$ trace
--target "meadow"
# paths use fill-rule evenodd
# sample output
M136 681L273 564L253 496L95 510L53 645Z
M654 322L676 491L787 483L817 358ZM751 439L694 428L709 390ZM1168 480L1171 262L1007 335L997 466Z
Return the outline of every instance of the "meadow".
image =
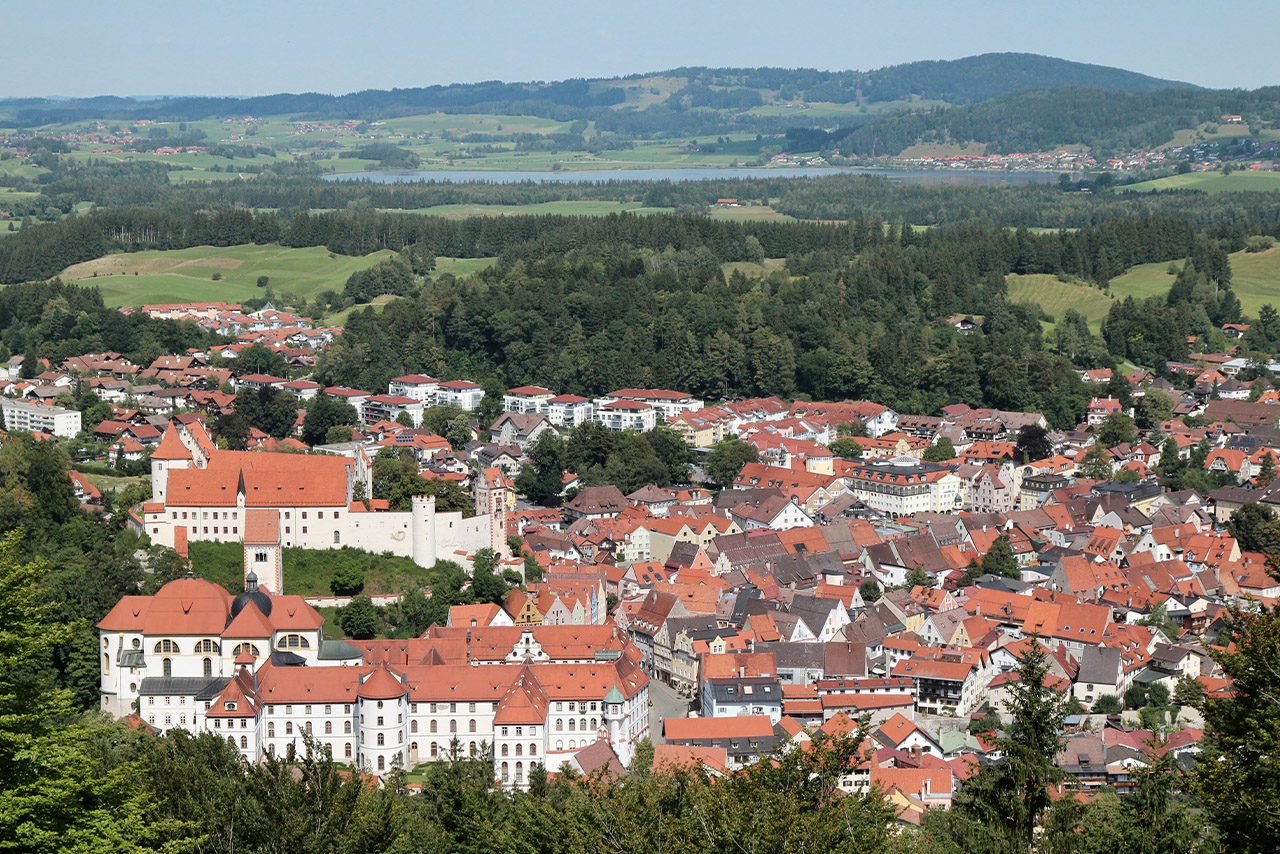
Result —
M284 595L331 596L330 582L338 569L354 566L363 571L365 582L364 595L393 595L430 585L433 579L432 570L417 565L411 558L369 553L351 548L328 550L313 550L298 548L284 548L283 553ZM199 576L221 585L230 592L237 593L243 590L243 546L238 543L201 542L191 542L189 547L191 562Z
M1038 304L1045 313L1054 317L1055 322L1061 321L1067 309L1074 309L1079 312L1088 320L1091 331L1097 333L1114 300L1101 290L1086 283L1074 282L1061 282L1056 276L1044 274L1011 275L1006 278L1008 290L1008 302L1012 304Z
M1197 190L1210 193L1250 191L1271 191L1280 190L1280 172L1246 171L1237 170L1226 176L1221 171L1205 172L1195 172L1179 175L1175 175L1116 188L1123 192L1147 192L1161 190Z
M238 302L263 296L264 290L256 286L259 276L267 276L274 292L308 299L325 290L341 291L349 275L394 255L387 249L361 258L336 255L321 247L294 249L273 245L245 245L232 247L194 247L189 249L116 254L69 267L61 275L64 280L99 287L107 306L210 300ZM221 275L221 280L213 281L214 274Z

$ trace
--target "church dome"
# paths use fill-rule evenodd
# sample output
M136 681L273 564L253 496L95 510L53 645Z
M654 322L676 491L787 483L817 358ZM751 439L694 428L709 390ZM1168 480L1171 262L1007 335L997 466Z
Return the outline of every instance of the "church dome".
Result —
M230 616L233 620L244 608L251 600L263 615L269 617L272 610L272 605L270 596L258 589L258 580L256 574L251 571L246 578L246 590L235 597L230 608Z

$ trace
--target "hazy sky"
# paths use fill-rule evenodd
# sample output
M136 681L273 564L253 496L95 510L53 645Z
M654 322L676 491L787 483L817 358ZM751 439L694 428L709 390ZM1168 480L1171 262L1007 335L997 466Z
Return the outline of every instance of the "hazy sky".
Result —
M407 0L228 0L218 3L75 0L20 0L6 12L0 96L205 94L242 95L311 91L331 93L495 79L517 81L622 75L686 65L808 67L864 70L913 60L954 58L994 51L1030 52L1119 67L1208 86L1253 88L1280 83L1280 51L1276 47L1277 3L1255 0L1217 4L1171 0L1164 2L977 2L973 0L786 2L672 0L565 2L458 0L447 3Z

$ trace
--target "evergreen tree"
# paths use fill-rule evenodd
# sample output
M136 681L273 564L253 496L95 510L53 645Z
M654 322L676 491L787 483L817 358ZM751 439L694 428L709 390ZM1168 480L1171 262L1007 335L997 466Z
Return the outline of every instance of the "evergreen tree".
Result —
M982 573L1015 579L1020 577L1020 567L1013 553L1010 540L1007 535L1001 534L993 542L981 562Z

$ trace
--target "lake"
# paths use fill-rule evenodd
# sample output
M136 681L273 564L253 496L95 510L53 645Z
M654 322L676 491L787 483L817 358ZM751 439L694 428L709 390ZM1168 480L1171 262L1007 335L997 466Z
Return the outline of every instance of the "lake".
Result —
M897 181L918 183L1019 184L1058 181L1058 173L1040 172L1005 172L970 170L949 171L843 167L820 168L718 168L650 169L548 172L419 170L415 171L373 171L325 176L326 180L352 181L365 180L380 183L392 183L417 181L514 183L527 181L548 182L668 181L676 182L704 180L771 178L809 178L841 174L877 175Z

